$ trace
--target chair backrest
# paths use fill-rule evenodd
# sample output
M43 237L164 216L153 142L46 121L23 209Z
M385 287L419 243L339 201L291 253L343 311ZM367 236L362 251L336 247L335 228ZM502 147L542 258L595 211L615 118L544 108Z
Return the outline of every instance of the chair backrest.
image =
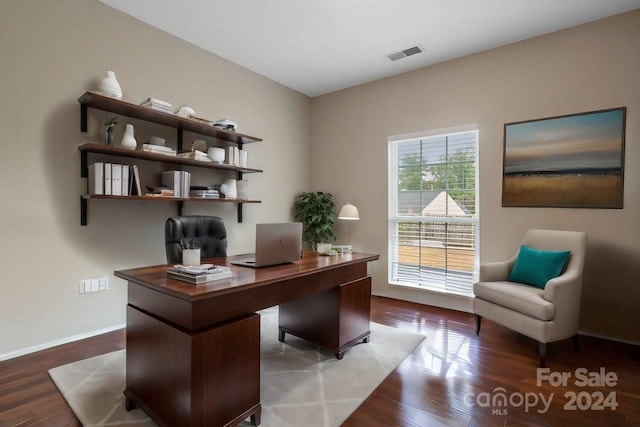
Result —
M182 262L182 249L179 242L183 238L187 238L190 242L195 241L198 246L201 250L201 258L221 257L226 256L227 243L225 226L221 218L213 216L203 216L195 215L191 216L180 216L168 218L165 224L165 242L167 263L178 263Z
M521 244L538 249L545 250L570 250L571 254L565 272L575 271L581 274L583 269L587 242L587 234L583 232L556 230L545 230L533 229L525 232Z

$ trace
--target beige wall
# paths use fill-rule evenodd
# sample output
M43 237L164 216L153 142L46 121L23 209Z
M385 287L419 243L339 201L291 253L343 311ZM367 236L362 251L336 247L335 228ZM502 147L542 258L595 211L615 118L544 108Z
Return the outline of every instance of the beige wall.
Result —
M244 206L244 223L237 224L235 206L224 204L187 203L184 214L207 213L222 216L228 229L230 254L252 251L255 222L291 221L294 195L309 188L310 102L309 98L140 22L94 0L3 0L0 4L0 181L0 261L0 358L41 345L121 325L125 323L126 283L112 276L114 270L164 262L164 219L177 213L176 204L95 200L89 202L89 225L80 227L79 194L87 188L80 174L78 144L100 140L105 113L90 109L89 133L79 132L79 95L95 88L106 70L114 70L124 92L124 99L136 103L151 96L179 105L190 104L200 116L212 119L230 118L238 123L240 132L263 138L263 142L247 145L250 166L264 170L264 174L249 174L250 194L264 203ZM153 134L164 136L175 145L176 133L170 129L133 120L139 144ZM82 279L109 275L110 291L78 295L78 282ZM116 141L121 137L126 119L122 118L116 132ZM193 178L210 184L206 175L198 174ZM185 143L197 136L185 135Z
M139 102L149 96L194 107L199 115L212 119L229 118L239 123L241 132L264 138L264 142L248 145L251 166L265 170L263 174L249 175L250 193L264 203L244 206L245 223L237 225L234 207L188 203L184 213L210 213L223 217L230 236L229 253L250 252L254 242L253 226L257 222L291 220L293 197L302 190L332 191L337 207L349 201L358 206L363 220L351 224L350 239L357 249L383 254L381 260L372 264L375 293L430 303L440 302L437 295L392 288L386 284L387 136L472 123L480 128L481 261L498 260L510 255L526 227L584 229L590 236L587 275L584 288L582 329L588 332L638 342L639 305L640 247L639 135L640 85L636 82L640 65L640 12L631 13L310 100L304 96L122 14L94 0L61 0L54 2L30 0L0 1L0 205L0 266L0 358L124 324L126 283L112 276L113 270L164 262L163 220L177 212L174 204L90 200L88 227L79 226L79 196L87 184L80 178L78 144L100 140L100 124L107 115L90 109L89 133L80 133L78 96L95 87L107 68L115 71L128 101ZM625 210L514 209L501 207L502 124L509 122L627 105ZM78 295L80 279L109 275L110 291ZM140 143L153 133L174 140L174 131L132 120ZM340 222L335 226L340 240L345 241L346 225ZM208 182L207 176L194 171L196 181ZM468 309L468 301L460 300L454 306ZM118 141L123 129L123 119L115 135Z
M481 262L500 260L512 255L524 231L534 227L585 231L590 235L582 301L581 331L636 342L640 342L640 225L640 88L639 80L640 60L640 10L630 13L514 44L313 99L312 104L312 185L316 189L332 192L338 206L350 201L358 207L362 220L350 226L350 240L355 248L382 254L380 261L373 264L374 293L432 304L445 304L462 309L470 309L469 300L446 301L436 294L393 287L387 284L387 136L472 124L479 127L480 243ZM625 192L623 210L524 208L501 208L501 187L504 123L610 108L627 106ZM337 224L337 230L345 240L345 224Z

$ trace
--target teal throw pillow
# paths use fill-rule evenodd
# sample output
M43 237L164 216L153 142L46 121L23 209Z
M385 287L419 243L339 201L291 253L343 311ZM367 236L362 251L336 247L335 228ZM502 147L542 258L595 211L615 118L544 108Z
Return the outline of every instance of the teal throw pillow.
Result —
M543 289L549 280L562 274L570 254L570 251L551 251L541 250L522 245L509 279L511 281L532 285Z

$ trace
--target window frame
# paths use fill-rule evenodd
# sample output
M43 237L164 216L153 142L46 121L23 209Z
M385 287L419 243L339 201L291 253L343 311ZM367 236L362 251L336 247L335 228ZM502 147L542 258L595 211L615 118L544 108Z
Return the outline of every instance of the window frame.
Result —
M458 293L432 287L425 284L397 280L393 278L394 266L398 258L396 229L399 222L428 223L445 223L450 224L461 223L474 224L474 247L473 268L471 284L478 280L479 265L480 205L479 176L479 148L480 134L477 124L466 125L391 136L388 137L388 216L387 244L388 254L388 283L393 286L405 287L459 297L473 297L472 287L467 294ZM475 132L476 136L474 151L475 185L475 216L471 218L463 218L452 216L411 216L399 214L399 180L400 170L398 163L398 147L401 143L440 136L448 136L467 132Z

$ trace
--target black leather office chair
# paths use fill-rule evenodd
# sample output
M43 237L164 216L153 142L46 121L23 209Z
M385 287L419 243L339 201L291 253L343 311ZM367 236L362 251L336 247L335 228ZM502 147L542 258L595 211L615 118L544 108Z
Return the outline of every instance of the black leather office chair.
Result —
M201 258L221 257L226 256L227 243L225 226L221 218L213 216L181 216L168 218L165 224L165 242L167 263L178 263L182 262L182 249L180 245L180 240L185 237L190 241L196 241L201 250Z

